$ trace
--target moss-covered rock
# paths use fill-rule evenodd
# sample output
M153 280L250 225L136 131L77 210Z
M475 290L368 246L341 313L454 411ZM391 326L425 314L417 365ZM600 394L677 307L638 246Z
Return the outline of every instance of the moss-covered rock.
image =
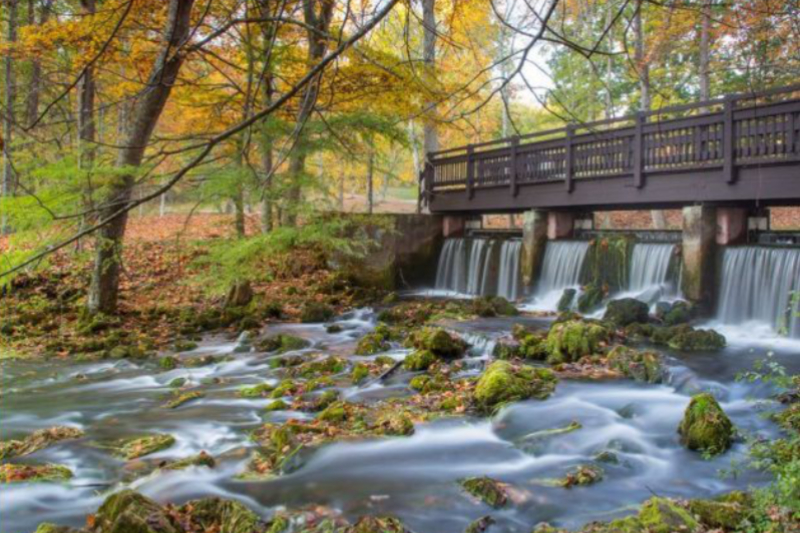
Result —
M475 477L463 479L459 481L460 485L470 494L487 504L495 508L502 508L508 503L508 496L505 489L497 480L485 476L483 477Z
M694 317L695 309L689 302L683 301L676 301L670 305L660 318L665 325L669 326L673 326L690 322Z
M552 364L576 361L583 356L597 353L608 341L611 333L603 326L594 322L577 320L569 320L564 322L557 322L552 325L546 339L547 361Z
M335 312L333 308L325 303L315 302L308 302L302 308L300 316L300 320L304 323L312 323L325 322L330 320L335 316Z
M351 372L351 379L354 384L359 384L361 383L370 376L370 372L369 367L365 364L361 363L357 363L353 368Z
M747 508L739 502L731 502L695 499L688 502L688 510L704 525L710 528L719 529L726 531L734 531L739 529L739 526L747 514Z
M604 320L614 323L618 327L624 327L634 323L646 323L648 320L648 313L649 309L647 304L638 300L631 298L624 298L609 302L604 315Z
M204 393L197 391L184 392L186 393L179 394L166 403L165 407L171 409L175 409L185 404L196 400L201 398L205 396Z
M167 434L156 434L147 436L122 439L110 445L116 455L120 456L128 460L136 459L171 447L175 442L175 438Z
M595 465L580 465L568 473L561 481L561 485L567 488L575 486L582 486L594 484L602 480L604 476L604 472L603 469Z
M179 362L177 358L173 356L163 356L159 361L159 365L162 369L167 370L171 370L175 369L179 366Z
M33 464L2 464L0 467L0 483L31 482L46 482L65 481L73 477L72 471L67 467L62 465L52 464L37 465Z
M495 359L506 360L510 360L516 358L522 358L523 356L520 343L514 340L501 339L496 342L492 350L492 355Z
M732 445L734 434L734 426L712 395L708 393L702 393L693 397L686 409L678 430L681 437L681 441L687 448L710 454L718 454L727 450Z
M643 526L646 531L653 533L673 533L681 531L691 532L698 529L699 523L692 517L690 513L669 499L655 497L647 501L640 510L638 516L639 523Z
M85 435L81 429L65 426L54 426L54 427L38 430L21 440L10 440L0 442L0 459L5 459L27 455L47 447L56 442L65 440L81 438Z
M373 355L382 352L388 351L391 347L387 328L376 328L376 330L363 336L357 343L354 354L358 355Z
M668 346L673 349L683 351L714 351L722 349L727 345L726 340L724 336L713 330L696 329L690 328L682 328L674 332L668 342Z
M104 533L179 533L179 529L174 526L162 507L152 500L131 490L124 490L108 497L99 509L95 516L95 529Z
M184 352L193 350L197 348L198 346L197 342L189 340L182 339L175 342L172 348L177 352Z
M277 334L266 337L255 344L260 351L269 352L275 352L282 353L304 349L310 346L310 342L302 338L286 334Z
M522 357L529 360L540 361L546 360L548 356L547 337L546 335L538 333L532 333L523 337L520 341L520 352Z
M623 374L636 380L651 383L659 383L663 380L665 372L661 358L657 353L648 351L639 351L635 349L621 345L616 347L609 352L607 359L609 367Z
M466 350L467 346L466 342L441 328L436 328L427 327L413 331L407 338L406 345L414 348L418 350L426 350L438 357L447 358L456 358L462 356Z
M634 341L641 341L652 337L655 329L652 324L640 323L634 323L623 328L625 336Z
M507 316L515 316L519 314L518 309L513 304L503 297L497 296L478 297L472 301L472 312L476 315L482 317Z
M557 307L558 312L566 312L572 309L573 305L575 301L575 297L577 293L576 289L572 288L566 288L563 292L558 302Z
M173 388L180 388L187 384L187 378L183 377L177 377L179 378L175 378L169 382L168 387Z
M275 387L268 383L262 383L257 385L241 387L238 391L239 396L246 398L265 398L270 396Z
M82 533L75 529L65 526L60 526L50 523L41 523L33 533Z
M599 308L605 298L606 292L602 286L594 284L591 284L584 287L577 301L577 308L580 313L588 313L594 311ZM560 312L568 311L569 308L563 310L559 309Z
M546 399L554 391L557 379L550 369L532 367L524 365L513 365L506 361L496 361L490 365L478 381L474 391L474 401L478 408L486 412L494 411L506 403L534 398L539 399Z
M404 368L411 371L422 371L427 369L437 362L438 358L429 350L420 349L408 354L405 358L403 364Z
M199 454L175 461L169 462L160 467L161 468L167 470L182 470L190 467L203 466L210 468L214 468L216 465L215 459L209 454L202 450Z
M345 533L411 533L398 518L390 516L365 516L360 518L351 526L346 528Z
M195 530L204 531L214 531L220 533L263 533L267 527L254 512L238 502L213 497L188 502L179 511L190 516L193 524L200 526Z

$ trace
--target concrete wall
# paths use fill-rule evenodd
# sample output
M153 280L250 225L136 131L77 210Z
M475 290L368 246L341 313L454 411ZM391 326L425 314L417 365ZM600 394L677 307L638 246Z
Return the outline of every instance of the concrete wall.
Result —
M682 258L683 262L682 284L681 288L685 298L699 306L702 313L709 314L713 311L715 299L716 275L717 212L715 207L702 205L683 208Z

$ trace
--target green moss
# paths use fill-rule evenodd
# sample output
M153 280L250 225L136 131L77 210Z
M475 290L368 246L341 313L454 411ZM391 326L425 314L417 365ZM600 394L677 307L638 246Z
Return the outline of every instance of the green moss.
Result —
M694 396L686 409L678 430L681 437L681 441L687 448L710 454L718 454L727 450L733 442L734 426L712 395L707 393L703 393Z
M95 529L104 533L178 533L177 529L173 526L171 521L162 508L155 502L146 497L131 490L124 490L108 497L99 509L95 517Z
M418 350L426 350L438 357L447 358L453 358L460 357L466 351L467 345L463 340L449 333L443 329L426 327L412 332L408 338L406 344Z
M495 345L492 352L492 356L496 359L509 360L516 358L520 358L523 356L520 343L513 341L499 340Z
M531 398L546 399L553 391L558 380L550 370L521 365L517 366L505 361L496 361L489 366L476 385L474 392L474 401L479 408L486 412L492 412L507 402L519 401Z
M708 527L728 531L732 531L737 530L739 525L746 516L746 510L741 504L735 503L728 503L709 500L690 500L688 503L688 509L692 514L698 518L701 523Z
M64 526L58 526L54 524L50 523L41 523L33 533L78 533L75 529Z
M619 327L624 327L634 323L646 323L648 320L648 314L649 308L647 304L638 300L631 298L624 298L609 302L604 315L603 319L612 323Z
M624 346L616 346L608 355L607 359L609 367L620 372L627 377L640 381L651 383L660 383L663 379L665 373L661 358L656 352L640 351Z
M256 346L260 351L269 352L275 352L282 353L304 349L310 346L310 342L302 338L286 334L275 334L267 337L258 342Z
M179 378L175 378L169 382L168 387L173 388L180 388L184 386L187 382L187 379L184 377L177 377Z
M723 349L726 345L726 340L724 336L712 330L695 329L689 328L678 331L669 339L668 344L670 348L682 351L714 351Z
M481 297L477 298L472 301L472 312L476 315L482 317L507 316L517 316L519 312L515 306L505 298L497 296L489 296L487 297Z
M436 362L437 358L431 351L422 349L423 350L417 350L407 355L404 360L403 365L407 370L414 371L421 371L426 370Z
M257 384L257 385L241 387L238 392L239 396L246 398L258 398L269 397L271 393L275 388L274 386L268 383Z
M289 370L289 374L294 377L314 378L314 377L338 374L342 373L347 367L347 363L343 358L335 356L330 356L317 360L304 362L300 365L294 367Z
M610 337L610 332L604 327L596 323L577 320L570 320L563 322L557 322L552 325L546 339L547 359L548 363L555 364L566 362L573 362L586 355L597 353Z
M572 288L566 288L563 292L558 302L557 307L558 312L564 312L569 311L572 307L577 293L576 289Z
M336 423L345 421L347 417L347 412L343 403L341 402L336 402L325 408L318 416L319 419L328 422Z
M301 322L306 323L314 323L325 322L331 319L335 316L335 312L333 308L327 304L316 302L309 302L304 305L301 311L300 318Z
M8 459L13 457L24 456L45 448L56 442L67 440L80 438L84 436L83 430L66 426L54 426L54 427L38 430L21 440L10 440L0 442L0 459Z
M346 529L346 533L410 533L409 531L398 518L390 516L365 516L360 518L351 526Z
M266 412L271 412L278 411L287 410L291 407L282 400L279 399L274 401L264 408Z
M199 466L204 466L209 468L213 468L217 465L215 459L209 454L202 450L199 454L182 459L169 463L161 468L168 470L182 470L190 467Z
M174 409L179 407L187 403L198 399L204 397L204 393L197 391L191 391L179 395L175 397L171 400L164 406L167 408Z
M188 340L179 340L174 343L173 347L176 352L183 352L190 351L195 349L199 346L196 342Z
M172 370L178 367L178 360L173 356L163 356L159 361L159 365L162 369L167 370Z
M2 464L0 467L0 483L31 482L47 482L64 481L70 479L73 475L71 470L66 466L54 464L37 465L31 464Z
M371 375L368 366L362 363L357 363L353 368L351 374L351 379L354 384L359 384Z
M129 460L136 459L171 447L175 442L175 438L167 434L157 434L148 436L129 438L120 440L110 445L115 454Z
M297 392L299 388L298 384L293 380L287 379L281 381L273 390L270 395L271 398L276 399L292 395Z
M188 514L192 517L192 522L200 526L201 531L214 531L220 533L251 533L263 531L264 526L259 517L252 511L238 502L211 497L188 502L181 508L181 512Z
M642 507L638 515L639 521L649 533L673 533L677 531L695 531L699 526L698 522L692 517L690 513L673 502L665 498L651 498Z
M495 520L490 516L486 515L475 520L470 523L464 531L464 533L483 533L493 525L495 524Z
M521 354L525 359L537 361L543 361L547 359L548 355L548 350L546 340L546 336L542 334L528 334L521 339L520 344L520 350Z
M606 294L602 285L590 284L583 288L583 289L577 300L577 309L582 313L589 313L599 308ZM569 306L563 309L559 307L559 312L569 311ZM562 294L562 300L564 297Z
M603 469L595 465L582 465L577 467L566 475L561 482L561 485L567 488L575 486L584 486L596 483L602 480L604 476L604 472Z
M506 491L498 481L488 477L473 477L460 480L459 483L468 493L495 508L502 508L508 503L508 497Z
M625 336L634 341L641 341L645 339L648 339L653 336L655 329L652 324L634 323L624 327L624 332Z

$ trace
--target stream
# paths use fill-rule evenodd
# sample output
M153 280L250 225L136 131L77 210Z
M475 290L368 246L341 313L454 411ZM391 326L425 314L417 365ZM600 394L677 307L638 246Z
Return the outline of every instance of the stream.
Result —
M492 418L452 417L417 426L411 437L330 444L316 451L297 471L266 481L238 481L254 445L247 434L265 421L312 416L290 411L265 412L272 399L243 399L236 394L241 386L280 380L268 363L275 355L242 350L236 339L209 335L195 350L179 356L228 355L228 359L208 366L163 371L156 361L109 361L81 364L53 361L45 363L10 360L0 361L0 439L20 438L37 429L60 425L79 427L87 434L83 439L62 441L17 461L65 464L76 474L65 483L14 483L0 486L0 533L31 533L41 521L80 527L109 492L129 486L159 501L180 503L202 496L235 498L266 517L279 508L295 508L311 504L330 506L352 518L364 514L395 514L416 533L461 533L472 520L491 513L499 531L528 532L541 521L573 529L593 520L607 520L632 512L633 506L652 496L705 497L766 482L762 474L744 469L733 475L720 475L746 458L747 446L740 441L728 452L709 460L680 446L676 429L693 392L712 391L740 431L772 438L778 429L763 417L763 400L771 392L763 385L735 381L735 375L766 355L766 346L736 343L714 354L667 353L670 379L659 386L628 381L560 381L552 398L515 403ZM327 333L324 324L270 324L265 333L287 332L311 340L312 346L299 352L324 352L363 361L365 357L351 355L357 339L375 326L375 314L364 308L338 318L340 333ZM451 325L473 346L466 372L479 372L493 346L493 339L509 332L513 323L523 321L546 328L547 320L526 318L478 320ZM97 443L147 433L169 433L177 439L173 447L131 462L118 459ZM496 511L466 495L455 480L484 474L509 484L512 504ZM618 464L603 464L605 479L595 485L566 489L547 482L591 461L601 451L614 451ZM383 383L342 389L346 400L367 402L413 392L406 386L412 374L402 371ZM165 459L182 458L204 450L218 459L216 468L201 467L137 476L139 469ZM206 396L176 409L163 408L171 380L182 376ZM532 432L565 426L574 420L583 424L580 430L533 442L523 439ZM778 345L774 356L792 371L800 370L795 347ZM399 360L408 352L397 348L388 354Z

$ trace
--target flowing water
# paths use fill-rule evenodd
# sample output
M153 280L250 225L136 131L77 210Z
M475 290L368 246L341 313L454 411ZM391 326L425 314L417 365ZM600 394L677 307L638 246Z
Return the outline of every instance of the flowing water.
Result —
M486 238L468 237L469 238L447 238L440 253L436 276L435 291L427 291L430 295L463 296L474 296L495 295L502 296L510 300L516 300L520 295L520 261L521 241L517 239L502 240Z
M709 496L763 481L759 474L746 470L735 478L720 477L717 472L744 458L747 446L739 441L730 452L709 461L681 447L675 430L692 393L711 389L740 430L771 437L776 431L749 397L764 397L767 392L754 385L734 382L734 373L747 368L762 352L729 348L717 354L671 354L669 384L652 385L623 381L561 381L550 400L518 402L491 418L456 417L418 426L412 437L331 444L320 449L293 473L267 481L237 481L252 448L247 433L265 421L312 416L298 412L264 412L271 399L242 399L235 393L240 386L279 380L279 372L268 365L272 355L245 350L234 340L209 336L190 357L211 353L229 355L228 360L204 367L162 371L155 362L115 361L79 364L2 361L0 423L4 440L57 424L81 427L87 434L83 439L58 443L22 460L66 464L76 473L68 483L23 483L0 486L0 533L29 533L42 521L80 525L109 492L128 485L157 500L177 502L209 495L238 499L266 517L277 508L312 504L332 506L351 518L363 514L395 513L416 533L461 533L470 521L491 512L501 531L529 533L535 523L546 520L565 527L577 527L588 521L620 516L654 493L667 496ZM351 355L356 339L375 325L372 312L363 309L338 320L344 331L330 335L322 325L268 325L267 332L287 332L310 339L312 346L300 353L324 352L363 360ZM508 333L513 322L528 321L530 325L548 327L546 321L521 317L513 319L485 319L453 325L472 345L465 373L478 373L497 338ZM152 432L171 433L178 441L172 448L126 464L95 443ZM496 512L464 495L456 481L464 476L488 475L510 484L513 504ZM605 450L613 450L621 461L603 466L607 477L596 485L566 489L547 483ZM195 454L203 449L218 458L218 467L153 474L136 479L136 470L145 463ZM384 384L345 388L342 392L350 401L368 401L411 393L407 386L410 374L399 374ZM170 391L167 385L175 377L186 377L206 397L173 410L161 407ZM572 421L581 422L583 429L548 439L531 439L532 432L564 426ZM398 348L388 354L400 360L407 352Z
M532 301L525 307L534 310L555 311L564 289L569 288L580 289L581 278L587 253L590 245L588 241L547 241L541 272Z
M775 332L780 332L791 338L800 338L800 248L786 248L747 246L745 247L729 247L724 250L718 310L718 318L721 323L731 326L741 326L746 324L757 329L766 327Z

